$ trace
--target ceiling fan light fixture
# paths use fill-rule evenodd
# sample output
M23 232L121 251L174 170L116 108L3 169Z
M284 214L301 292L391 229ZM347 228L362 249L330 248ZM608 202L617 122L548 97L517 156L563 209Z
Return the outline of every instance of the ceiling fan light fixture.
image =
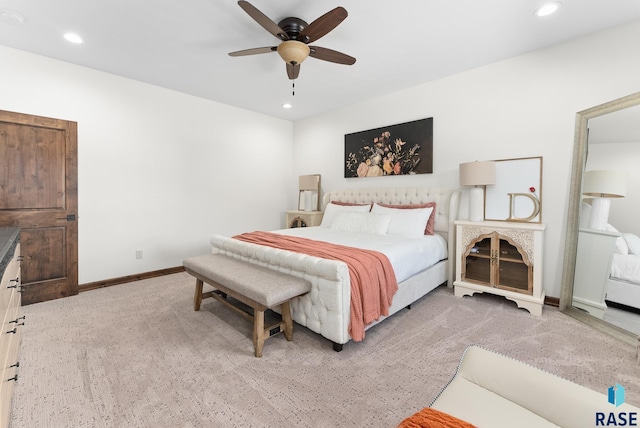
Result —
M308 24L302 19L291 16L283 19L277 24L267 16L246 0L239 0L238 4L253 20L275 37L282 41L276 46L247 49L228 53L233 57L270 53L276 50L286 64L287 77L291 80L297 79L300 72L301 64L307 57L311 56L316 59L344 65L353 65L357 59L340 52L317 46L307 46L329 33L349 15L343 7L336 7Z
M309 56L310 52L309 46L302 42L294 40L290 40L282 42L278 45L277 50L278 53L285 62L293 65L300 64Z

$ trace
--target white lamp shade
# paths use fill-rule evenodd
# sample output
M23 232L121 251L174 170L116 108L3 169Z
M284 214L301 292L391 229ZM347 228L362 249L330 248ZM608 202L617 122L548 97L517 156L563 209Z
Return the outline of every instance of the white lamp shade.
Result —
M460 164L459 169L459 175L460 185L469 185L473 186L484 185L490 185L495 184L496 178L495 162L491 161L475 161L477 162L472 162Z
M464 163L459 165L459 175L460 185L467 186L483 186L495 184L496 178L496 170L494 161L476 161L474 162ZM484 187L475 187L469 191L469 220L479 222L484 221Z
M627 192L627 175L624 171L604 170L593 170L585 172L583 187L582 191L583 195L600 198L618 198L625 197Z

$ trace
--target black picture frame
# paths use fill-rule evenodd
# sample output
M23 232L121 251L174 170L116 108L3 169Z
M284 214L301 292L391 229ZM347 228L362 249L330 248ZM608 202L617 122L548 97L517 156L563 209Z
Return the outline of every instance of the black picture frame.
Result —
M433 173L433 118L427 118L348 134L345 134L344 178L423 174Z

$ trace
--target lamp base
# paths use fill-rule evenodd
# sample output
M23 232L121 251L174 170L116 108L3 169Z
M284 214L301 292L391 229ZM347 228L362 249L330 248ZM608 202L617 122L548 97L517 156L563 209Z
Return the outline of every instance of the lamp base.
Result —
M480 187L474 187L469 190L469 221L480 222L484 221L484 188L479 186Z
M609 214L611 201L607 198L595 198L592 202L592 207L588 227L595 230L605 230L608 222L608 216Z

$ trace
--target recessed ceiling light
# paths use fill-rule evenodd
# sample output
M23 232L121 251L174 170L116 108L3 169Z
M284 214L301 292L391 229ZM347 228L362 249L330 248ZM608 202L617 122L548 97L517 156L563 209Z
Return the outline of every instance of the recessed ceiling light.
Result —
M20 25L24 23L24 17L18 13L13 11L7 10L2 10L1 12L0 10L0 15L4 21L14 25Z
M83 43L83 42L82 38L78 35L73 33L66 33L64 36L64 38L68 41L72 43L79 44Z
M542 17L550 15L554 13L560 8L561 4L562 3L556 2L552 2L554 3L549 3L542 6L535 11L535 15L539 17Z
M286 103L282 105L283 108L288 109L292 108L292 104L288 103Z

